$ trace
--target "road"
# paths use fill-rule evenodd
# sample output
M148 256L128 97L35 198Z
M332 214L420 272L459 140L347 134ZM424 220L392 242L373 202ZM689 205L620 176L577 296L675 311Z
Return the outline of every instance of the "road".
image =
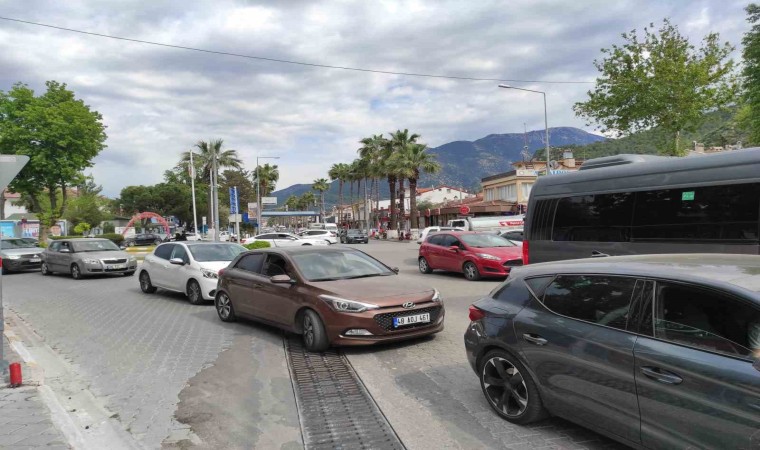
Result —
M222 324L211 305L188 305L183 296L161 292L149 296L140 292L137 277L106 277L76 281L64 276L43 277L37 272L3 277L4 302L20 326L36 333L59 361L42 361L69 368L70 378L58 377L50 380L64 407L75 410L65 392L84 390L114 427L137 448L273 448L296 449L303 447L298 415L283 347L283 334L274 328L250 322ZM411 342L344 351L352 365L407 449L536 448L621 448L597 434L560 419L552 419L529 426L511 425L491 412L481 392L478 381L465 359L462 335L468 323L467 307L498 285L498 281L467 282L458 274L420 274L416 267L417 244L375 241L358 247L401 271L399 275L439 289L447 308L446 329L435 336Z

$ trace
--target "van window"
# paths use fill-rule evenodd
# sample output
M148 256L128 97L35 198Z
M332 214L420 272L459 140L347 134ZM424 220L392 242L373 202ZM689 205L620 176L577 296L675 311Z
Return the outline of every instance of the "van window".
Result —
M688 240L692 241L711 240L758 241L758 234L760 211L760 183L699 187L650 191L637 193L636 204L636 211L633 222L633 239L647 239Z
M633 211L634 197L633 193L614 193L608 194L587 195L562 198L558 204L554 224L553 241L584 241L607 242L626 242L630 240L630 227Z

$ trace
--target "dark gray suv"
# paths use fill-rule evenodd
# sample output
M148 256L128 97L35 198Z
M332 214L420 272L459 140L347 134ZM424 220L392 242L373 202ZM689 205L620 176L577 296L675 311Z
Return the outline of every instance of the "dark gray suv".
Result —
M470 307L470 324L465 334L467 357L478 376L487 401L498 414L510 422L525 424L552 414L566 418L632 446L648 448L756 448L760 439L760 280L760 257L748 255L693 254L685 255L649 255L587 259L532 265L514 269L508 280Z

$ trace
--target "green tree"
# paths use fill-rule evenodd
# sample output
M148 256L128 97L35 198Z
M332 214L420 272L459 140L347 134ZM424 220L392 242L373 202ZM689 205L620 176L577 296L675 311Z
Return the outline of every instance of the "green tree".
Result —
M752 26L749 32L745 33L742 41L744 66L743 71L743 84L746 107L740 111L739 122L745 125L748 130L751 143L760 143L760 5L752 3L745 8L748 15L747 20Z
M399 203L398 222L403 224L405 215L405 177L403 173L400 173L401 168L395 155L407 152L411 146L415 145L420 136L417 134L410 134L408 130L404 129L403 131L399 130L391 134L390 145L390 152L384 155L384 170L389 177L389 182L391 177L398 182L398 196ZM393 193L395 192L391 189L391 206L395 200ZM391 222L392 226L396 226L396 222ZM393 219L393 213L391 210L391 215Z
M196 176L200 176L200 180L209 181L213 166L214 154L216 157L217 170L221 170L227 168L238 169L242 169L242 162L239 157L236 150L229 149L223 150L224 140L220 139L208 141L199 141L194 145L194 149L182 153L180 161L178 164L178 173L189 173L190 152L193 151L193 162L196 167Z
M101 115L80 100L64 84L48 80L45 93L36 98L33 90L21 83L15 84L9 92L0 92L0 151L5 154L21 154L30 156L31 160L11 183L9 189L24 195L28 200L32 210L40 219L40 240L46 241L49 229L66 213L70 187L83 181L82 170L93 165L92 161L105 147L106 134ZM43 195L47 201L42 202Z
M338 180L338 205L340 210L342 211L343 205L343 191L345 183L348 179L350 174L350 168L348 164L344 163L337 163L332 165L328 173L328 175L332 181ZM342 222L343 217L338 217L338 223Z
M266 196L275 190L277 181L279 181L279 170L277 165L271 165L267 163L258 167L258 170L254 170L253 179L255 184L258 177L259 188L261 197Z
M324 222L324 217L325 213L324 208L324 194L330 187L328 180L324 178L320 178L315 180L311 188L319 193L320 201L320 222Z
M644 29L644 34L641 38L635 30L621 35L626 43L602 50L603 59L593 61L601 76L597 78L594 90L588 92L588 100L574 104L575 114L602 125L603 131L626 135L640 130L660 127L669 136L660 149L665 153L679 155L683 150L679 144L681 131L695 129L699 124L705 112L725 105L732 100L736 91L736 80L732 73L734 62L728 58L733 48L729 43L720 43L719 33L710 33L702 41L701 47L697 50L667 18L656 32L653 24Z
M73 228L74 233L78 235L83 235L85 234L91 229L91 225L87 223L83 222L82 222L78 224Z
M256 201L255 185L252 179L251 173L245 170L239 169L235 170L225 170L222 175L220 182L220 196L227 204L229 201L229 190L232 186L237 187L239 207L242 212L247 208L247 203Z
M379 183L381 178L386 176L383 170L383 154L384 150L389 143L381 134L365 138L360 141L362 145L358 150L359 155L365 162L367 170L372 182L371 194L375 201L375 209L379 212L379 204L380 196Z
M65 219L75 226L81 223L85 223L97 226L106 218L103 202L99 196L88 193L81 193L77 196L72 198L64 215Z
M441 167L433 154L429 153L427 145L419 143L415 143L406 146L394 155L394 164L397 169L399 176L408 180L410 189L410 214L411 228L415 229L419 227L416 200L417 183L422 172L429 173L436 173L440 171Z

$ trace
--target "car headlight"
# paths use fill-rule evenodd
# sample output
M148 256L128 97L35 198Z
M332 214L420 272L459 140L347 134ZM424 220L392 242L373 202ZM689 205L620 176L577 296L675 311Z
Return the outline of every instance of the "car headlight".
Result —
M215 271L203 268L201 268L202 275L206 278L217 279L219 274Z
M83 262L86 264L100 264L100 261L96 259L83 259Z
M499 261L501 258L488 254L482 253L478 253L475 255L483 259L490 260Z
M134 262L136 261L136 257L134 256L129 256L129 262Z
M434 293L432 299L431 297L431 301L436 302L441 302L442 300L440 294L440 292L436 289L434 289Z
M319 298L329 304L335 311L342 312L357 313L380 308L377 305L364 303L353 300L350 300L328 295L320 295Z
M10 255L5 259L15 260L20 259L20 255Z

